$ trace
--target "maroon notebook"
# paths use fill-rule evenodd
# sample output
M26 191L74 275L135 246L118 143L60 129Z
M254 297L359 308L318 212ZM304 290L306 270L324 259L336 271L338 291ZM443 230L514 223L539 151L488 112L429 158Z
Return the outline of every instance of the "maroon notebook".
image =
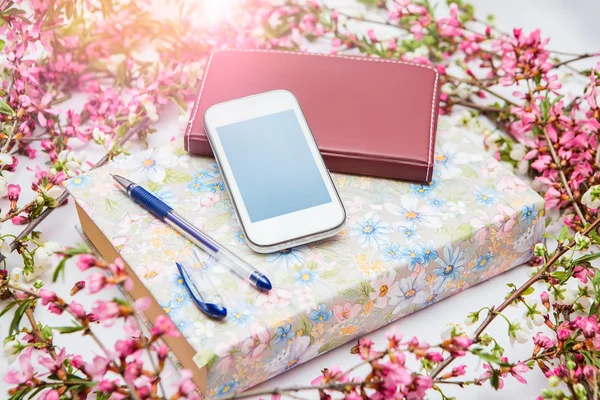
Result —
M240 50L218 50L210 56L185 135L186 150L194 154L213 155L205 133L203 117L207 108L216 103L277 89L286 89L293 93L297 98L327 166L331 171L400 179L422 182L430 181L433 172L434 148L439 96L438 72L432 67L401 61L366 57L263 50Z

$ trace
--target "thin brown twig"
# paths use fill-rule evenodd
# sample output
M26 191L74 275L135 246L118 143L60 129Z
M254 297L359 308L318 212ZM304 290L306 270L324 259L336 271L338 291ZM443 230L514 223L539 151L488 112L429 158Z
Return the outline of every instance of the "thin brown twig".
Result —
M565 65L582 60L599 56L600 54L596 53L585 53L578 56L558 63L553 66L553 68L558 68Z
M282 395L295 392L313 390L330 390L343 391L350 388L363 387L373 384L374 386L382 382L375 380L374 381L348 382L340 383L339 381L321 385L309 386L293 386L285 388L276 388L267 390L247 392L239 393L224 397L221 397L220 400L225 400L244 399L252 397L271 395Z
M587 222L581 209L571 190L570 186L562 168L560 164L560 160L554 148L554 145L549 136L546 129L542 128L543 133L554 163L557 165L557 169L562 182L565 189L573 205L575 210L581 221L584 227Z
M531 278L509 296L496 308L492 308L488 313L486 318L479 326L474 333L472 339L476 341L493 320L505 309L509 306L530 287L539 280L546 270L556 263L560 257L573 248L575 243L572 241L567 246L563 246L560 242L554 254L543 267L538 270ZM444 360L431 372L430 376L434 378L438 375L451 363L456 359L451 355ZM597 229L600 224L600 216L589 226L582 232L584 236Z
M11 251L16 249L20 240L28 235L47 217L57 208L47 207L40 215L30 222L22 232L18 234L16 238L10 243ZM127 142L133 136L141 132L148 127L149 119L145 117L134 128L130 129L126 135L119 141L119 146L121 146ZM95 164L91 169L92 170L102 166L107 163L111 156L108 152L104 157ZM59 206L68 198L69 194L65 191L56 199ZM0 255L0 262L6 257L4 255Z

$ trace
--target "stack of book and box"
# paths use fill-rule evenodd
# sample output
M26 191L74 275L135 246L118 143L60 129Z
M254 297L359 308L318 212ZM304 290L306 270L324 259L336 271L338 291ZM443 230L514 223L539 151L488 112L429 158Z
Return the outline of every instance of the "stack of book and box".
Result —
M471 143L462 130L451 128L449 119L441 118L439 125L432 182L423 184L353 175L333 174L333 179L344 202L348 217L345 229L332 239L267 255L256 254L247 247L214 159L190 155L184 150L182 141L134 155L69 181L67 188L75 199L83 230L104 257L110 261L122 256L134 278L133 298L150 295L154 301L147 314L150 320L163 313L171 318L183 336L169 339L168 343L183 367L193 369L195 382L210 396L221 396L250 387L382 326L529 260L535 243L540 241L544 227L543 199L494 159ZM267 274L275 287L268 293L261 293L234 277L207 255L200 263L193 261L191 243L134 203L113 183L110 173L126 176L141 184L242 258ZM209 270L230 314L224 322L209 321L194 305L177 272L175 261L188 262L193 268Z

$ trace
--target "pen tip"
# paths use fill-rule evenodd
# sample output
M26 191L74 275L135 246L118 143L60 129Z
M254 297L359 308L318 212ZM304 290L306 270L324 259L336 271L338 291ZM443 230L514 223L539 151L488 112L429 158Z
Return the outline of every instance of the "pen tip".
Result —
M199 305L207 315L213 318L218 319L223 319L227 317L227 309L223 306L212 303L200 303Z
M256 286L259 290L264 291L269 291L272 289L272 285L270 281L266 276L262 275L256 281Z

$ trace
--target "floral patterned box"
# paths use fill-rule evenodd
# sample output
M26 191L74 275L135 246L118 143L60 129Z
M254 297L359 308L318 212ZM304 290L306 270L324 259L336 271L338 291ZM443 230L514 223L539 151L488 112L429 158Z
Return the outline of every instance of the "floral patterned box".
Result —
M527 261L532 257L532 247L541 237L544 225L542 198L490 156L472 144L461 129L448 128L449 121L441 118L437 142L436 167L432 183L422 185L384 179L336 174L333 178L346 207L348 218L345 229L333 239L267 255L254 254L246 245L216 164L212 158L193 157L184 152L180 140L167 147L148 150L71 180L67 187L82 210L111 242L196 351L194 362L207 373L207 394L217 397L252 386L406 315ZM262 294L231 275L208 256L199 264L193 260L189 242L128 199L112 182L109 172L121 174L144 185L237 254L268 274L275 288L268 294ZM229 311L228 319L222 323L209 321L193 304L177 273L175 260L183 261L199 270L210 270Z

